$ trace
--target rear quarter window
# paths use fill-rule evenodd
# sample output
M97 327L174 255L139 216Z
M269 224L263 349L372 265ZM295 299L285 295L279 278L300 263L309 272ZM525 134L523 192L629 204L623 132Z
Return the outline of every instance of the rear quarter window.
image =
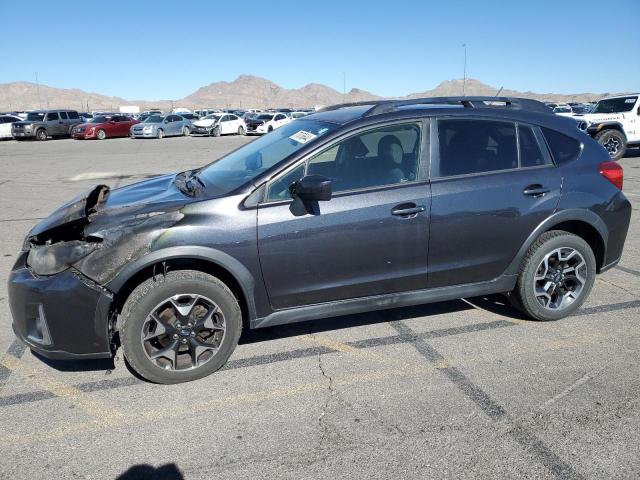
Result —
M568 136L554 130L542 127L542 131L546 140L556 165L559 165L570 162L578 158L581 151L581 143L578 141Z

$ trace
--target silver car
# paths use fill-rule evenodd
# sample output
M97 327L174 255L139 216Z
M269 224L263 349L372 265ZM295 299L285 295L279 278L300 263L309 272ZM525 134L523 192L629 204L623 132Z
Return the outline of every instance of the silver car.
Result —
M191 121L177 114L170 114L165 116L161 115L152 115L142 122L132 126L130 130L130 134L132 138L156 138L160 139L166 136L177 136L182 135L186 136L190 135L192 128Z

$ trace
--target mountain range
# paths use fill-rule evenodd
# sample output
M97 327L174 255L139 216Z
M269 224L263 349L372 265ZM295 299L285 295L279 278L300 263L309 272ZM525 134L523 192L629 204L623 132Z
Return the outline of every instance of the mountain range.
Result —
M182 99L170 100L132 100L87 92L79 89L65 89L25 82L16 82L0 84L0 111L25 110L44 108L69 108L81 110L116 110L123 105L137 105L143 110L154 108L169 110L174 107L196 108L201 107L224 108L259 108L274 107L301 108L349 102L377 100L383 98L367 91L354 88L344 94L322 84L312 83L296 89L284 88L267 79L250 75L242 75L232 82L219 81L202 87ZM475 79L455 79L442 82L434 89L413 93L401 98L413 98L437 96L455 96L463 94L463 84L466 95L494 96L500 89ZM586 93L566 94L523 92L503 88L499 95L532 98L544 101L579 102L596 100L611 93Z

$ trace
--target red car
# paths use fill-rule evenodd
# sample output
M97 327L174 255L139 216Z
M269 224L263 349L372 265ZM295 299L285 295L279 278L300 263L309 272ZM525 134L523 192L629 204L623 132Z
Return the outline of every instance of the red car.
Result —
M96 116L87 123L80 124L74 127L71 134L74 139L97 139L102 140L106 138L117 137L128 137L132 125L139 123L138 121L126 116L120 115L111 115L109 116L104 115L100 116Z

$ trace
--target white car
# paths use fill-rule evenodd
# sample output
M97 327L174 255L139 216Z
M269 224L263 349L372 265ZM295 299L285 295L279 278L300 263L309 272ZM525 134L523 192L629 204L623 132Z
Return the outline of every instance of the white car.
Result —
M252 118L249 118L246 122L247 134L263 134L268 133L292 121L292 119L285 114L280 112L274 113L262 113Z
M193 122L191 134L204 134L212 136L218 136L230 134L244 135L247 130L247 126L242 118L238 117L237 115L226 113L218 113L208 115L202 119Z
M553 113L554 113L561 116L566 116L570 117L573 116L573 112L572 108L568 105L560 105L553 108Z
M11 126L12 123L22 121L22 118L12 115L0 115L0 139L12 139Z
M640 93L604 98L599 101L590 113L581 115L577 114L572 117L579 122L578 127L590 135L607 150L612 160L618 160L623 157L627 148L640 146Z

